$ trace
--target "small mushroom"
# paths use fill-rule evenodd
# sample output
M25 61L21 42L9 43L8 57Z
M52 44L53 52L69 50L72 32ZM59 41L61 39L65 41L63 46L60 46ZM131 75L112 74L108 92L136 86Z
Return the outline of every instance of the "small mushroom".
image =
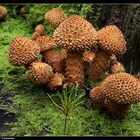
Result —
M25 37L17 37L13 39L11 43L11 47L10 47L8 55L9 61L12 65L17 66L26 66L26 67L39 58L38 57L38 56L40 52L40 48L39 45L30 39Z
M34 32L32 35L32 40L36 40L39 36L41 36L39 32Z
M43 24L38 24L35 28L35 32L37 32L41 35L45 32L45 28Z
M52 26L55 28L57 28L62 22L66 20L67 16L63 11L57 8L53 8L53 9L47 12L46 12L45 16L45 20Z
M51 66L45 63L41 62L37 61L39 62L33 62L30 66L28 72L30 80L37 84L47 84L50 80L53 75L53 70Z
M7 7L5 7L1 5L0 6L0 20L6 20L8 17L8 12L6 8Z
M98 34L98 39L99 47L105 51L106 52L110 54L114 54L117 55L125 53L126 49L126 43L124 35L122 33L118 27L114 25L111 25L104 27L97 32Z
M27 14L29 12L27 7L23 7L20 9L20 13L23 14Z
M52 78L51 78L49 83L48 86L51 90L58 89L62 89L63 88L63 84L65 80L65 78L63 74L59 73L55 73Z

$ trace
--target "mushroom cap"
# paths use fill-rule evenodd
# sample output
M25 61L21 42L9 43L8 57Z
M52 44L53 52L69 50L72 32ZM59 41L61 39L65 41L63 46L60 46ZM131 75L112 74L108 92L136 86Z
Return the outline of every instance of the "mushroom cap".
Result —
M51 49L55 48L57 46L55 42L54 43L54 39L48 36L38 36L40 37L36 37L38 38L34 41L39 44L41 49L41 52Z
M105 27L104 27L97 32L98 34L99 47L101 48L108 53L118 55L118 54L122 54L125 53L126 49L126 43L124 35L122 33L118 27L114 25L110 25Z
M63 86L63 83L65 79L64 75L60 73L55 73L51 79L48 85L50 89L56 89Z
M63 49L59 52L53 49L51 49L46 51L45 51L42 53L44 62L45 62L52 66L52 67L54 71L54 72L63 73L64 75L65 71L65 60L67 56L67 51L64 49Z
M20 13L23 14L27 14L28 12L28 8L27 7L23 7L20 9Z
M34 82L35 83L40 84L44 84L48 83L53 75L53 70L51 66L45 63L41 62L33 62L30 66L28 72L30 80Z
M66 20L67 16L63 11L57 8L53 8L53 9L47 12L46 11L45 17L45 21L46 19L48 23L52 26L56 28L65 20Z
M39 36L41 36L39 32L34 32L32 35L32 40L36 40Z
M40 35L44 33L45 32L45 28L43 24L40 24L35 27L35 31L39 33Z
M56 43L57 44L67 49L68 50L82 50L92 48L96 45L97 39L97 33L95 29L90 22L89 22L81 17L77 15L71 15L71 16L67 18L64 22L63 21L55 31L54 34L54 39Z
M10 46L8 57L9 57L9 61L12 65L17 66L26 66L30 64L37 59L40 52L40 48L37 43L36 43L30 39L25 37L17 37L13 39L11 43L11 48Z
M136 103L140 101L140 83L139 79L138 79L132 75L131 75L127 73L115 73L117 74L113 74L109 76L104 80L102 84L103 92L104 93L102 93L105 99L110 100L119 104L127 104Z
M125 68L124 67L122 63L121 65L121 63L117 61L114 65L111 66L111 73L114 73L125 72Z
M6 8L6 7L0 5L0 19L5 19L7 16L8 12Z

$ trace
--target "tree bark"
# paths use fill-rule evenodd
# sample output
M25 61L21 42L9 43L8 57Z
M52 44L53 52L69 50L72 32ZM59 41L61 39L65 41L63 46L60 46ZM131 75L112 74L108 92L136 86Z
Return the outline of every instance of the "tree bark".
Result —
M125 36L127 44L127 52L123 55L118 57L119 61L123 63L125 67L127 72L134 73L138 73L136 72L140 71L140 4L106 4L108 5L102 4L92 4L92 7L90 12L88 13L87 18L87 19L95 25L97 24L99 28L100 29L105 26L108 25L113 24L117 26L122 31Z

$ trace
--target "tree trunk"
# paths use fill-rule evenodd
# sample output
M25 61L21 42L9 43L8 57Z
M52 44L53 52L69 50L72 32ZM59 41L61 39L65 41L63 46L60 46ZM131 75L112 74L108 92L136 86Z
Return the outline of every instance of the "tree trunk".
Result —
M92 4L92 7L90 12L88 13L87 18L90 22L92 22L94 26L98 25L99 29L107 25L113 24L117 26L122 31L125 36L127 44L127 52L123 55L118 58L120 62L122 62L123 63L125 67L127 72L136 73L139 71L140 71L140 4L106 4L108 5L102 4Z

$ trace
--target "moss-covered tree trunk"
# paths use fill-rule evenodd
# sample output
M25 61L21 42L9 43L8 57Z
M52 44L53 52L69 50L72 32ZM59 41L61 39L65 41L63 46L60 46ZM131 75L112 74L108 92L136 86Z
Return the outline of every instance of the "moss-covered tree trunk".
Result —
M122 56L120 56L119 60L124 64L126 69L127 69L127 72L132 72L134 73L140 71L140 4L106 4L108 5L102 4L93 4L92 7L91 11L88 13L87 18L89 21L93 23L93 25L97 24L99 27L99 29L105 26L106 25L114 24L118 26L124 34L126 38L127 44L127 52Z

